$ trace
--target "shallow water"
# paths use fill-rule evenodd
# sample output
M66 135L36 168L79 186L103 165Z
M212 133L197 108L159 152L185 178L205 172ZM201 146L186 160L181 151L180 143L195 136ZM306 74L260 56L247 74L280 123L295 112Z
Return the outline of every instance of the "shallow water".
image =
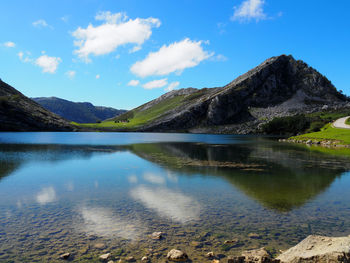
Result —
M310 234L317 234L337 236L350 235L350 164L348 158L323 154L303 146L278 143L268 138L241 136L214 135L125 133L0 133L0 262L54 262L64 252L71 253L70 260L77 262L98 261L98 255L111 252L114 260L132 255L138 260L145 255L149 255L152 262L164 262L168 249L177 248L185 250L193 262L205 262L205 252L213 251L222 257L236 254L245 249L265 247L273 254L292 246ZM165 232L162 240L152 240L149 235L155 231ZM228 245L224 241L238 238L238 242Z

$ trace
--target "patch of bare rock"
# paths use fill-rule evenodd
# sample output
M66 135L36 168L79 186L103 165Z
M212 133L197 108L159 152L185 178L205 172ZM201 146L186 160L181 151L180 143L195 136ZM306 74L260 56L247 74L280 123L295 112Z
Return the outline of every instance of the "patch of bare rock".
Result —
M350 236L344 237L329 237L314 235L310 235L305 239L295 246L289 249L276 258L283 262L297 263L301 262L305 263L342 262L350 262Z

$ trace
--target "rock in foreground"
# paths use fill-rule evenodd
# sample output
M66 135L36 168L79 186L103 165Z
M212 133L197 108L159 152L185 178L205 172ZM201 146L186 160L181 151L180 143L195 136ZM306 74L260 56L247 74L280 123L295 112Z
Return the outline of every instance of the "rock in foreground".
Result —
M283 262L294 263L301 262L305 263L332 262L350 262L350 236L346 237L330 237L311 235L305 239L295 246L289 249L276 258Z

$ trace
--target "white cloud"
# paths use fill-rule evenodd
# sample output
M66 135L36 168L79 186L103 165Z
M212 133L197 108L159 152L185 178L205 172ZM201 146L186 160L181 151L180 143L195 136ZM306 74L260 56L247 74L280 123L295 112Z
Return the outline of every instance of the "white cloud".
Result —
M95 77L96 79L100 79L100 75L98 73Z
M140 46L134 46L133 48L129 50L129 53L134 53L140 50L141 50L142 47Z
M221 54L219 54L213 57L213 59L214 61L223 62L228 60L229 59L225 56Z
M168 87L166 89L165 87L165 91L169 92L170 91L174 90L175 88L179 86L180 82L177 81L175 82L170 83Z
M91 24L86 28L78 27L72 34L75 39L74 44L78 49L74 51L79 57L87 62L91 61L88 56L92 54L96 56L107 54L113 52L120 46L128 44L135 44L137 48L136 49L140 48L143 43L148 39L149 39L152 33L152 27L160 27L160 20L152 17L145 19L140 18L130 19L123 13L112 14L111 12L101 12L96 15L95 20L104 21L104 23L98 26L94 26Z
M68 77L68 78L73 79L75 77L76 73L76 71L70 70L71 71L67 71L66 74Z
M52 57L45 55L43 55L41 56L35 60L34 64L42 68L42 71L45 73L51 73L51 74L55 73L58 67L59 63L60 63L62 62L61 58L57 57Z
M39 204L44 205L51 202L55 201L57 199L55 189L52 187L45 187L47 188L43 188L36 196L36 200Z
M156 52L151 52L143 61L139 61L132 65L131 70L133 73L141 77L145 77L153 75L166 75L175 72L181 73L184 69L194 67L198 65L202 61L212 56L214 54L204 51L201 45L203 41L193 41L187 38L181 41L172 43L168 46L164 45Z
M130 80L127 85L130 86L138 86L140 84L139 80Z
M35 27L39 28L43 28L47 27L51 29L53 29L53 27L48 24L44 19L40 19L38 20L33 22L32 25Z
M17 53L19 54L17 54L20 60L22 60L24 56L24 54L21 50L20 52Z
M163 79L155 80L148 82L142 86L142 87L146 89L150 89L161 88L167 85L168 83L166 78Z
M69 20L69 16L66 15L66 16L61 17L61 20L66 23L68 23Z
M10 41L3 43L4 46L10 48L12 48L16 46L17 45L13 42Z
M234 8L235 10L233 15L230 20L237 20L242 22L249 21L253 19L257 21L266 19L266 14L264 13L263 6L265 2L264 0L246 0L242 2L240 6Z
M27 51L26 54L23 52L21 51L17 53L17 55L21 61L25 63L32 62L33 60L29 57L31 54L31 53Z

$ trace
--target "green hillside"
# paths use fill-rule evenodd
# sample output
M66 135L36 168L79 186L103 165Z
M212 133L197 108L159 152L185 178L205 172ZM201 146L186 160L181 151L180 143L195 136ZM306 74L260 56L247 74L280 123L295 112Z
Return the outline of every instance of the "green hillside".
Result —
M190 93L184 94L180 93L185 90L174 91L171 96L165 96L140 106L123 114L111 119L109 119L99 123L82 123L84 124L72 123L81 127L101 129L107 128L108 129L124 130L132 130L141 127L158 119L167 115L171 111L191 103L196 99L206 93L206 89L199 90L191 89Z

